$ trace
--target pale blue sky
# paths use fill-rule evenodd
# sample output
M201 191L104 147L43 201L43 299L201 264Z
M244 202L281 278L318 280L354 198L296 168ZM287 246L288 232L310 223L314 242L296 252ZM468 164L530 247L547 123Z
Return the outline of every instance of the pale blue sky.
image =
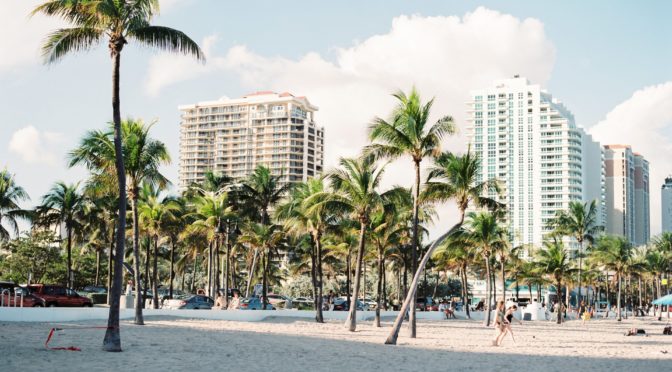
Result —
M233 47L243 45L254 56L274 61L297 61L309 53L317 53L325 62L336 63L341 49L352 48L375 35L389 34L394 18L403 15L462 17L482 6L521 21L532 17L543 24L543 39L556 50L548 62L548 73L529 72L547 78L545 86L574 112L578 124L590 127L602 120L616 106L629 100L635 91L672 81L672 2L666 1L385 1L237 1L171 0L155 23L180 29L199 42L212 35L218 38L210 50L212 66ZM111 116L110 92L111 66L107 52L103 47L67 58L55 66L42 66L37 55L37 42L52 26L42 19L24 20L30 1L4 0L0 3L0 32L9 39L0 43L0 94L0 167L7 166L36 201L57 179L76 180L84 171L66 171L63 154L74 146L85 130L100 128ZM154 135L169 144L175 165L177 158L179 112L176 105L216 99L221 96L235 97L253 90L278 89L278 79L263 85L258 78L248 81L241 75L256 71L257 65L239 64L234 68L218 67L193 77L167 83L154 96L146 90L149 61L158 53L129 45L124 51L122 63L122 114L148 119L159 118ZM37 130L38 142L33 136L21 143L24 148L11 150L9 143L14 133L31 126ZM333 134L343 122L329 122L328 102L311 100L326 111L318 120ZM663 137L670 135L670 117L661 112L655 130ZM463 112L462 103L450 96L445 107ZM310 97L324 97L307 89L293 93ZM176 168L173 164L165 172L176 183ZM672 104L672 97L665 92L659 102ZM652 194L658 192L660 181L652 178ZM472 85L449 88L466 94ZM406 88L405 78L388 85ZM394 56L402 65L409 54L399 54ZM666 137L661 149L669 149L670 140ZM373 111L365 113L369 117L386 113ZM448 49L440 53L459 59ZM513 56L522 52L516 49L507 52ZM528 75L525 67L521 67L520 75ZM652 210L659 208L652 197ZM671 170L659 170L660 176ZM464 113L452 112L458 118ZM501 61L489 61L496 66Z

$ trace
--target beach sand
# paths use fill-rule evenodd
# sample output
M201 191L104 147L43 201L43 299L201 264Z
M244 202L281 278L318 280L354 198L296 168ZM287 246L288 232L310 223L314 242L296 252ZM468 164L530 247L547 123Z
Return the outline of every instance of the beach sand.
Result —
M619 323L613 320L592 320L583 327L579 321L570 321L560 326L550 322L525 322L521 325L514 324L515 344L508 335L500 348L491 346L495 331L473 320L418 321L418 339L409 339L405 324L397 346L382 345L391 327L391 319L384 319L383 328L374 328L371 322L360 323L356 333L348 332L341 322L313 323L304 319L272 318L262 322L241 322L149 317L145 326L136 326L127 321L122 322L122 353L109 353L101 350L104 329L71 329L105 324L99 321L63 323L0 323L0 371L37 370L66 371L175 371L180 370L261 371L314 370L383 371L509 370L566 371L589 370L594 371L635 369L639 372L664 370L672 364L672 336L662 336L663 322L657 322L651 318L625 320ZM43 346L51 327L69 328L55 334L50 346L74 346L82 348L81 352L48 350ZM631 327L644 328L650 336L624 337L624 332Z

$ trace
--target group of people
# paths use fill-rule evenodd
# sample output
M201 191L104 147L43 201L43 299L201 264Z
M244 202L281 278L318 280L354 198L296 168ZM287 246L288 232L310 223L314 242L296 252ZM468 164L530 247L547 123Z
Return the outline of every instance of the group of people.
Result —
M506 309L504 300L497 301L495 320L496 336L492 343L493 346L499 346L503 343L504 337L509 333L515 344L515 340L511 326L511 323L515 320L522 324L522 321L516 319L514 315L518 308L515 304L510 307Z
M224 296L220 293L219 293L215 302L215 307L219 308L223 310L225 309L230 310L236 310L240 309L240 300L241 300L239 291L235 288L232 292L232 298L228 302L228 306L226 306L226 302Z

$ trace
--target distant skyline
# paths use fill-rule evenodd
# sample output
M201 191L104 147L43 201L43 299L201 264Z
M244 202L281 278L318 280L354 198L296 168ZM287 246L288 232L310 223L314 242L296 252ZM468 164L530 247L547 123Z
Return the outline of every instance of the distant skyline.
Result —
M354 155L366 141L366 126L373 116L386 116L394 103L390 93L416 85L426 99L436 96L435 115L451 114L463 128L468 91L486 86L494 80L518 74L546 88L573 112L577 122L603 144L625 143L644 155L651 163L651 234L660 233L660 188L666 175L672 174L672 80L672 25L668 20L672 4L666 1L635 2L615 1L365 1L314 2L294 1L279 5L276 1L234 2L198 0L163 0L162 15L153 23L178 28L200 43L209 58L205 65L129 45L122 56L122 115L158 121L151 134L168 144L174 163L163 171L176 185L180 117L177 105L243 95L258 90L286 91L306 97L320 109L314 117L326 130L325 169L335 164L337 157ZM26 15L41 1L5 0L0 3L0 99L0 166L16 174L17 182L30 193L32 207L56 180L74 182L86 176L84 169L67 170L65 157L87 130L102 128L111 117L111 63L105 46L66 58L55 66L42 66L38 48L49 31L62 25L57 21ZM408 184L409 159L392 164L386 183ZM464 136L446 141L446 150L463 151ZM442 208L440 228L451 221L453 210Z

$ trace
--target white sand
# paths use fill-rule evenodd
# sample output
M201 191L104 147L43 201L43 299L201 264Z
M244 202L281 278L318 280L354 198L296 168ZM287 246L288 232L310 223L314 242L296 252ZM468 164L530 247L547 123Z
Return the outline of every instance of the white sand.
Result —
M101 350L103 330L66 330L55 336L51 346L76 346L82 348L81 352L45 350L44 343L50 328L100 325L105 323L95 321L55 324L39 323L0 323L0 371L36 370L90 371L119 370L162 371L185 370L197 371L210 370L283 371L294 370L400 371L493 370L582 371L635 369L641 371L666 370L672 363L672 336L661 335L664 322L657 322L652 319L632 319L618 323L612 320L594 320L583 326L576 320L559 326L551 322L526 322L522 325L514 324L516 343L508 336L501 347L489 346L495 331L475 321L420 321L418 325L418 339L409 339L405 325L397 346L382 345L392 324L390 319L377 329L369 322L359 324L357 332L351 333L344 329L341 322L315 323L297 319L270 319L260 323L162 318L148 318L144 327L122 322L122 353L108 353ZM626 337L622 334L630 327L644 328L650 337Z

